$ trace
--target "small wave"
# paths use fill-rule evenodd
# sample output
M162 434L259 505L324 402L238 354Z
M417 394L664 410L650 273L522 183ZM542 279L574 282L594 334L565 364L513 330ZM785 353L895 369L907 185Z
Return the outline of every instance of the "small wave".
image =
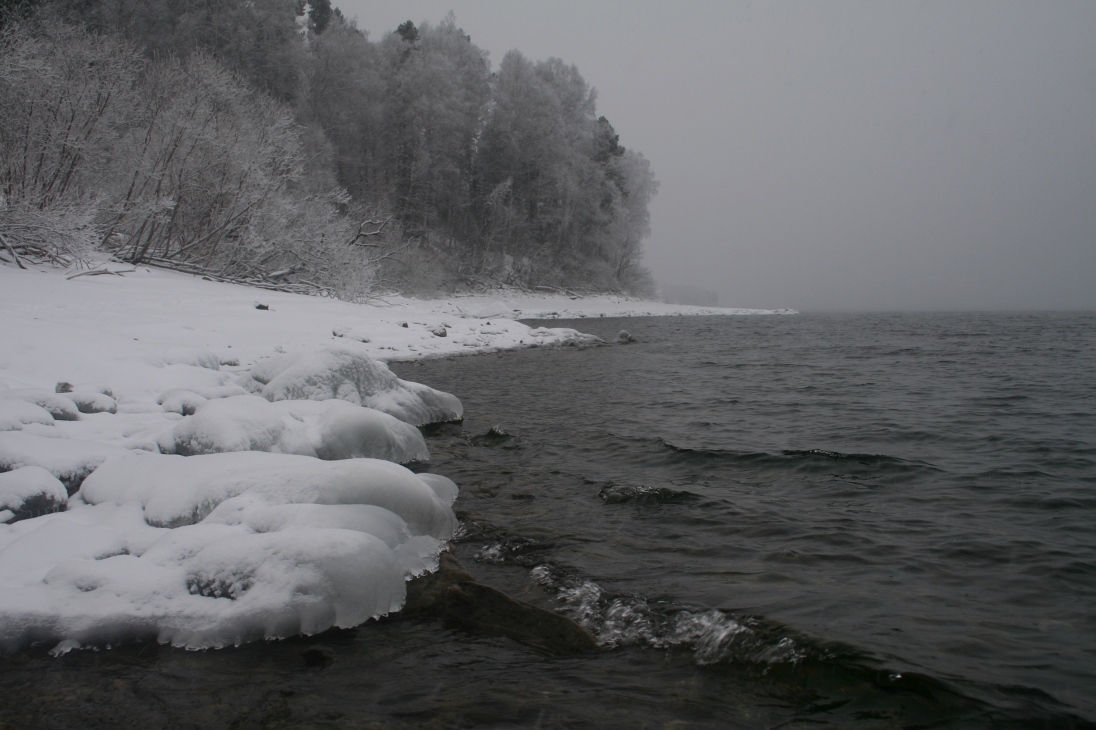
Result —
M665 448L682 455L707 459L733 460L746 462L755 461L764 461L774 458L771 454L763 452L742 452L732 450L682 446L658 437L657 441Z
M846 453L819 448L811 449L786 449L777 454L684 446L659 438L660 445L678 455L679 460L718 461L730 462L745 466L773 467L778 469L799 468L812 469L821 462L828 464L833 462L870 467L895 472L919 472L925 470L939 471L938 467L924 461L904 459L884 454L862 453Z
M861 464L870 465L898 465L902 466L913 465L930 466L922 462L913 462L903 459L882 454L854 453L845 453L823 449L808 449L806 450L785 450L781 452L784 456L813 458L820 457L836 461L854 461Z
M535 583L555 592L561 613L570 617L592 633L600 646L607 648L635 645L643 645L658 649L683 648L691 649L696 663L700 666L729 663L769 666L779 664L796 664L809 656L814 659L826 658L807 642L758 619L735 617L717 609L698 609L678 606L671 603L653 606L646 600L638 597L608 595L596 582L569 575L555 566L543 564L533 568L529 576Z
M521 537L509 537L502 540L485 545L474 555L477 561L496 564L511 563L527 567L543 560L535 555L555 547L554 543L539 541L531 538Z
M599 490L598 495L601 500L607 504L617 504L629 502L640 504L678 504L691 502L700 499L700 495L684 490L676 490L663 487L651 487L643 485L624 485L608 482Z

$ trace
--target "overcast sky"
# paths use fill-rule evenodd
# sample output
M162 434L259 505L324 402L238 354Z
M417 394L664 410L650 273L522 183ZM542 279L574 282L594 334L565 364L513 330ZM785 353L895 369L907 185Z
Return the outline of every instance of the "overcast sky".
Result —
M404 20L439 22L450 9L473 42L489 52L493 68L512 47L536 61L555 56L575 65L598 93L598 112L610 118L625 144L648 157L660 182L645 259L659 282L693 284L716 290L723 306L880 310L941 309L1096 309L1096 1L1014 2L1002 0L784 1L675 0L667 3L636 0L332 0L376 41Z

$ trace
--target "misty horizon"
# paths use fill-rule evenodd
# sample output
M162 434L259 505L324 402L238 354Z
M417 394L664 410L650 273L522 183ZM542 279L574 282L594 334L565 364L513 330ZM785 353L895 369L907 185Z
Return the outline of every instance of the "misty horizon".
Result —
M437 23L452 9L457 23L489 56L493 69L513 47L535 61L555 56L576 67L597 91L598 113L608 117L625 145L648 158L661 186L650 207L652 235L645 245L645 262L661 286L694 285L717 292L720 306L833 311L1087 310L1096 308L1096 134L1096 5L1058 1L1037 6L931 2L908 6L867 3L688 3L665 7L655 3L569 2L504 10L491 0L417 0L397 3L354 0L334 3L375 40L405 21Z

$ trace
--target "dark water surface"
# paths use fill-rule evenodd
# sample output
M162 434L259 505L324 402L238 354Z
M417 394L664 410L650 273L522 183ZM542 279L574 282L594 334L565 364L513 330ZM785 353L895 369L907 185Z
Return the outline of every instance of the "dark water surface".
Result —
M481 581L579 620L597 636L602 649L578 656L550 657L501 637L457 629L430 619L398 618L309 638L194 654L146 644L49 658L41 648L4 659L0 680L0 722L15 727L801 727L1092 727L1096 716L1096 314L913 314L601 319L553 323L612 338L625 327L639 344L519 352L393 366L401 376L458 394L466 408L465 423L436 429L429 437L434 469L460 484L458 556Z

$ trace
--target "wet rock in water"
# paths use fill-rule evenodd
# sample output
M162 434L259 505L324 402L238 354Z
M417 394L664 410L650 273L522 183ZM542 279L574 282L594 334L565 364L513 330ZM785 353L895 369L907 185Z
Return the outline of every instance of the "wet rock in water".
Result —
M618 344L630 344L638 342L638 339L626 330L621 330L618 334L615 341Z
M318 669L322 669L331 665L337 657L335 650L329 647L321 645L312 645L304 649L301 654L305 664L308 668Z
M516 437L502 429L500 425L493 425L486 433L471 437L471 443L476 446L491 447L496 447L513 441Z
M451 553L442 553L437 572L417 579L408 584L407 599L403 613L432 615L469 630L505 637L552 655L564 655L594 650L597 646L595 637L571 619L517 600L494 588L478 583Z

